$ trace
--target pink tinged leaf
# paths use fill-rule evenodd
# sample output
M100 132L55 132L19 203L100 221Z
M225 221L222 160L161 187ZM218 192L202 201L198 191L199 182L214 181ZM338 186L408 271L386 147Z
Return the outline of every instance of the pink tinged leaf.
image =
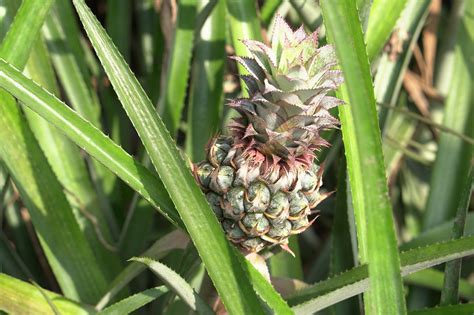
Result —
M275 86L275 82L272 82L270 81L266 78L264 81L264 87L263 94L265 94L274 91L281 91Z
M249 73L252 77L253 77L258 81L263 81L265 77L265 73L257 62L253 59L249 57L233 56L229 57L235 60L241 64Z
M308 70L311 75L315 75L321 71L329 65L331 67L337 65L337 58L334 50L332 46L328 45L318 48L315 55L311 61Z
M258 92L262 87L259 86L259 82L261 81L256 80L253 76L249 75L243 75L239 76L241 77L245 84L246 85L248 94L251 96Z
M293 38L293 32L292 30L281 15L277 14L276 17L272 35L271 43L272 49L276 54L276 60L280 59L281 54L288 43L288 38Z
M295 65L288 69L287 76L289 78L294 80L295 79L307 81L309 80L309 75L305 67L301 65Z
M301 42L306 39L308 35L305 31L303 25L302 25L294 32L293 37L294 42L292 43L296 44Z
M308 83L303 80L296 78L290 78L285 75L279 74L275 76L276 83L278 84L278 88L283 91L292 91L297 89L306 88Z
M268 73L272 73L272 71L275 71L276 65L276 61L274 53L270 48L263 43L258 41L252 40L242 40L242 43L245 45L261 68L266 70Z

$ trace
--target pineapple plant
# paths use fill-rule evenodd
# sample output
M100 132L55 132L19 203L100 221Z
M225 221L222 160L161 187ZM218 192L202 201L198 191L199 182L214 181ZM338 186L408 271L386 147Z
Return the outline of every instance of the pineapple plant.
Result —
M333 47L329 45L318 48L317 32L307 34L302 26L294 32L283 18L278 15L272 35L270 47L261 42L250 40L242 40L253 57L232 57L246 68L249 74L242 77L248 91L248 97L230 100L228 106L235 109L240 115L228 125L229 135L220 135L212 138L206 149L206 160L194 165L193 170L196 178L221 224L229 240L245 251L257 252L269 246L278 245L289 252L288 238L307 229L316 219L316 206L329 195L320 193L323 167L316 163L315 151L330 144L320 136L320 131L337 127L339 121L329 113L329 109L341 104L341 100L327 94L343 83L342 71L335 69L337 61Z

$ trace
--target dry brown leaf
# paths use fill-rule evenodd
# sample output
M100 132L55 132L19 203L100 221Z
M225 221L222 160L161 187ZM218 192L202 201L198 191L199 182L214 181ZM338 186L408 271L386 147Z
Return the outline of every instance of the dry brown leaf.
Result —
M428 85L432 85L433 81L434 65L436 56L437 36L437 32L439 25L442 4L442 0L433 0L430 6L429 10L429 14L426 25L423 31L422 36L424 59L426 63L426 69L425 74L423 77L423 81Z

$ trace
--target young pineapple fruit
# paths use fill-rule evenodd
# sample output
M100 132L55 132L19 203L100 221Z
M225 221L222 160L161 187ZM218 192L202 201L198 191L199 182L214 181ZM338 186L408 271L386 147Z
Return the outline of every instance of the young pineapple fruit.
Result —
M207 148L207 160L194 166L194 174L229 239L243 249L256 253L269 245L278 244L286 250L289 236L303 232L315 220L308 217L315 213L314 208L326 197L318 192L322 182L322 167L315 164L315 151L329 144L319 136L322 130L334 128L339 122L328 113L329 109L343 102L326 94L341 85L343 79L341 71L333 69L337 63L335 53L331 45L318 48L317 33L307 34L302 27L293 32L280 15L276 20L270 47L258 41L242 40L254 58L232 57L248 70L249 74L242 77L247 87L249 97L231 100L228 105L237 110L240 115L229 126L230 136L219 136L211 140Z

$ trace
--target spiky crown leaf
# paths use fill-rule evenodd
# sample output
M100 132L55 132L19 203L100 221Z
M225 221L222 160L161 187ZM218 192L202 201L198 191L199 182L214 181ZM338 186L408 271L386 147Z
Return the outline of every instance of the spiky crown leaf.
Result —
M261 42L250 40L242 40L253 57L232 57L248 70L249 74L242 77L248 89L249 97L230 101L229 105L237 110L241 116L230 125L231 132L237 145L247 150L255 149L268 157L291 164L298 161L309 165L313 159L313 151L328 144L319 135L321 130L337 127L338 121L328 113L329 109L344 102L326 94L335 89L343 82L342 72L333 68L338 64L333 48L329 45L318 48L317 32L308 35L302 27L293 32L281 16L277 16L270 47Z

